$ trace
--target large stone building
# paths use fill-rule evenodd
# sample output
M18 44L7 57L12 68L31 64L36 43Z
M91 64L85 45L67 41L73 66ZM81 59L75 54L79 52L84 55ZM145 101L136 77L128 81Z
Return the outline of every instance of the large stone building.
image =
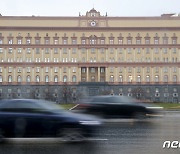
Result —
M72 101L67 99L76 99L81 96L86 95L109 94L124 95L133 96L142 99L149 99L153 101L174 102L180 102L180 96L178 93L180 92L180 16L176 16L172 14L164 14L159 17L110 17L106 15L102 15L94 9L92 9L84 15L80 15L76 17L53 17L31 16L0 16L0 98L35 98L50 99L58 101Z

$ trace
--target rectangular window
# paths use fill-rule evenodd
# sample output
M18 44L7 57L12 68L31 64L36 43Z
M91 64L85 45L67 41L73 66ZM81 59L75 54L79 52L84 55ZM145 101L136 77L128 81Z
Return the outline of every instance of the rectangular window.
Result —
M31 44L31 40L29 39L27 39L26 42L26 44Z
M30 73L30 69L31 71L30 67L27 67L27 73Z
M72 51L73 54L76 54L76 48L73 48Z
M18 39L17 43L20 44L22 44L22 40L20 39Z
M8 44L13 44L13 40L11 39L9 39L8 42Z
M12 50L14 49L10 48L9 47L9 51L7 52L12 53Z
M8 67L8 72L11 73L12 71L12 67Z
M36 39L35 42L35 44L40 44L40 39Z
M54 54L58 54L58 48L54 48Z
M82 40L81 42L82 44L86 44L86 40Z
M150 40L148 39L146 39L145 42L145 44L150 44Z
M63 48L63 54L67 54L67 48Z
M77 44L77 40L73 39L72 42L72 44Z
M119 44L123 44L123 40L121 39L119 39L118 42Z
M45 48L45 54L49 54L49 48Z
M3 51L2 47L1 49L0 47L0 53L4 52Z
M127 40L127 44L132 44L132 40Z
M100 42L102 43L100 44L105 44L105 40L103 39L102 38Z
M63 41L63 44L67 44L67 40L65 38Z
M30 54L31 53L31 49L29 48L27 48L27 53Z
M40 71L40 67L37 67L36 69L36 73L39 73Z
M3 44L3 40L1 38L0 40L0 44Z
M49 68L47 66L45 69L46 74L47 73L48 73Z
M54 41L54 44L59 44L59 42L56 38Z
M159 44L159 40L157 39L155 39L154 42L154 44Z
M54 70L55 73L59 72L58 71L58 67L55 67Z
M2 73L2 67L0 67L0 73Z

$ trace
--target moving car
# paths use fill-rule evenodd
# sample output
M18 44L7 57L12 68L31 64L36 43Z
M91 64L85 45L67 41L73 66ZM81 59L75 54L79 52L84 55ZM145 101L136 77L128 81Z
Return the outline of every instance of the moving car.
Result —
M109 95L105 96L96 96L81 100L76 108L76 110L82 111L82 112L90 114L98 115L104 118L132 118L143 119L147 117L152 116L158 115L158 111L159 111L163 108L147 103L143 103L137 100L130 97L124 96L116 96Z
M83 141L85 138L93 136L96 129L101 123L98 119L92 116L83 115L69 112L62 109L57 105L55 103L43 100L23 99L14 99L10 100L0 100L0 140L6 138L19 137L17 138L25 137L29 138L30 137L56 137L61 139L64 141Z

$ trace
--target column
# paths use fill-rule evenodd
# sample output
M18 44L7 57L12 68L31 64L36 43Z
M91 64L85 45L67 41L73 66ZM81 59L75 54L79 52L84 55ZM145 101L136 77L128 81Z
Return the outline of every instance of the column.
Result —
M81 82L81 67L79 67L78 70L78 77L77 81L80 82Z
M98 67L98 78L97 82L100 82L100 67Z
M105 82L109 82L108 73L108 68L106 66L105 71L105 78L106 76L105 81Z
M86 67L86 82L89 82L89 69L90 68Z

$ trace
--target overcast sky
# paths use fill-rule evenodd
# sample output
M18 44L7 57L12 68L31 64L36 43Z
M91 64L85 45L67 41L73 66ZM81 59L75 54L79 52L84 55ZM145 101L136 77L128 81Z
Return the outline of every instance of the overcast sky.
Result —
M0 0L0 13L4 16L29 16L33 15L38 16L78 16L80 11L81 15L85 15L86 11L88 11L94 7L97 11L101 12L102 16L106 14L107 11L109 17L110 16L159 16L164 13L175 13L179 14L180 12L180 0Z

